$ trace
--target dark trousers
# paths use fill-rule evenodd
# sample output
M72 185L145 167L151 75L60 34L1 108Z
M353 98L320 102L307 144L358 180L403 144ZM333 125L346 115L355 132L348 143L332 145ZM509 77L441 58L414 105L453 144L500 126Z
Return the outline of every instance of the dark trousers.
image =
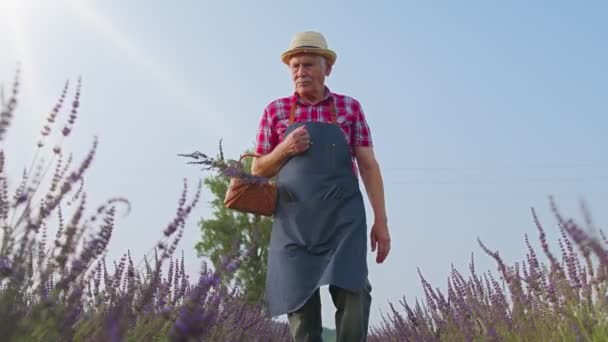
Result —
M337 342L365 342L367 338L371 300L371 286L368 280L361 291L352 291L344 289L331 285L329 288L333 303L336 308L335 319ZM288 314L288 321L292 337L295 342L322 342L322 336L321 302L318 288L304 305L296 311Z

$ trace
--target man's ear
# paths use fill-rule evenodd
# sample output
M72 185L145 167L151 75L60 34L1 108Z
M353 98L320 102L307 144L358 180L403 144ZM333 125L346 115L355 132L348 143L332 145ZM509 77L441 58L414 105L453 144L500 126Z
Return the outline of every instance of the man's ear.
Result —
M327 65L326 70L325 76L328 77L326 76L330 76L332 69L332 65Z

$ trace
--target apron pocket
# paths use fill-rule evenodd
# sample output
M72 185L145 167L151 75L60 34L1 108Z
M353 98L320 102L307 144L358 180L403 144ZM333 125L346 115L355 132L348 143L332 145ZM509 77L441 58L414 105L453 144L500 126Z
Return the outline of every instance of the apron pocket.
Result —
M315 254L322 254L333 249L340 238L340 232L344 218L341 214L341 209L345 203L343 199L310 199L312 200L285 203L281 203L278 209L275 219L287 239L286 243L291 246L290 250L295 250L297 245L304 248L310 253Z

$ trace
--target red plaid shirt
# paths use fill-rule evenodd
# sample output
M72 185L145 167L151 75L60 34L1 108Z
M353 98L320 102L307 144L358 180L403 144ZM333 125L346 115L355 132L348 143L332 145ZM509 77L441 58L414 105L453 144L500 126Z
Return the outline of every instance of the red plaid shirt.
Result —
M372 146L372 140L370 130L365 118L361 105L357 100L351 97L330 92L326 87L326 95L323 100L313 105L300 101L295 93L291 96L278 99L270 103L265 109L259 124L256 142L256 153L263 155L270 152L283 140L285 131L289 125L289 114L292 102L297 98L294 122L324 122L331 123L330 100L331 96L336 106L337 122L344 134L349 145L353 163L353 169L356 174L354 146Z

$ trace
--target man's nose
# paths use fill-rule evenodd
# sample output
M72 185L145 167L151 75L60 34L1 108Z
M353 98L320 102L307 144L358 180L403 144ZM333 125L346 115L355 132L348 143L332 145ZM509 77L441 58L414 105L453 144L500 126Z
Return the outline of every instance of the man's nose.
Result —
M300 77L305 76L307 75L306 70L304 67L305 66L299 66L296 71L296 76Z

